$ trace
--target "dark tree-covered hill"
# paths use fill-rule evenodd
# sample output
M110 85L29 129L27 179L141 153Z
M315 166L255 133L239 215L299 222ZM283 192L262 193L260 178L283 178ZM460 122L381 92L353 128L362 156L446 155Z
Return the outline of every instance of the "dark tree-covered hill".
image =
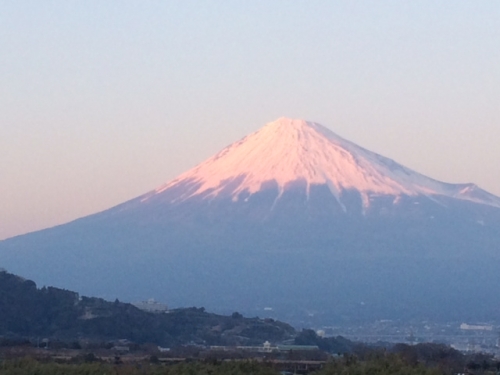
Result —
M127 339L137 343L153 343L165 346L193 343L211 345L259 345L266 341L279 342L293 338L297 332L290 325L270 319L244 318L241 314L235 313L231 316L224 316L206 312L204 308L190 308L172 310L167 313L156 314L143 311L130 304L117 301L111 302L98 298L80 297L77 293L53 287L37 288L35 283L4 271L0 271L0 335L31 337L45 337L66 340L83 339L106 340Z

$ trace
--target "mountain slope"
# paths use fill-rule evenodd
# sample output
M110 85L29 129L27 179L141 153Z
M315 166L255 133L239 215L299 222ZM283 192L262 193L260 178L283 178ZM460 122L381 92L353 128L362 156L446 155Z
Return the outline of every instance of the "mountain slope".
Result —
M57 227L0 242L0 266L46 284L59 286L102 297L138 300L153 297L172 306L201 305L216 311L229 312L236 310L251 314L281 317L298 324L315 321L324 323L343 322L376 318L461 320L491 319L500 309L500 298L489 293L499 284L500 218L500 199L471 184L446 184L424 176L341 138L320 125L299 120L279 119L233 145L158 189L103 212Z

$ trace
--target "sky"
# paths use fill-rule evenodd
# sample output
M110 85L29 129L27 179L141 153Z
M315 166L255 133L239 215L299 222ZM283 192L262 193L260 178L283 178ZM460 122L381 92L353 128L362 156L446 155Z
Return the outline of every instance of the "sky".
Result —
M496 0L347 1L321 0L102 1L0 0L0 239L56 225L103 210L154 189L207 158L224 147L281 116L317 121L345 138L435 179L453 183L472 182L500 196L500 2Z

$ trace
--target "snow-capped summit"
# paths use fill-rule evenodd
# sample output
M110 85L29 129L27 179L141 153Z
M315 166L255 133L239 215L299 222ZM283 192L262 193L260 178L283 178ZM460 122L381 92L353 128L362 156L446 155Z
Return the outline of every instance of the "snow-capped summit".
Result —
M354 190L359 192L365 207L370 206L370 198L376 196L414 196L418 195L437 196L445 196L500 207L500 199L471 184L448 184L426 177L376 153L367 150L337 135L326 127L316 123L282 117L266 125L254 133L227 147L214 156L159 188L145 199L183 185L182 193L173 199L177 202L201 195L205 198L212 198L222 194L229 194L234 201L238 201L242 192L246 196L253 194L271 185L278 187L278 199L287 188L298 182L304 184L308 197L312 185L327 185L332 194L338 199L343 191Z

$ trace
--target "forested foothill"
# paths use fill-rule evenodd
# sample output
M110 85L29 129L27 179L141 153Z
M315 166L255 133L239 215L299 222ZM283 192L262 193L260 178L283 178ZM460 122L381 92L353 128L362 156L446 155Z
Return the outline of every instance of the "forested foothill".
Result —
M171 310L167 313L157 314L143 311L128 303L106 301L100 298L80 297L77 293L52 287L37 288L34 282L6 272L0 271L0 345L14 344L19 341L44 339L54 345L78 346L80 342L102 342L122 340L137 344L150 343L164 347L189 344L198 345L261 345L266 340L277 342L293 339L297 333L290 325L271 319L247 318L238 313L226 316L206 312L204 308L188 308Z

